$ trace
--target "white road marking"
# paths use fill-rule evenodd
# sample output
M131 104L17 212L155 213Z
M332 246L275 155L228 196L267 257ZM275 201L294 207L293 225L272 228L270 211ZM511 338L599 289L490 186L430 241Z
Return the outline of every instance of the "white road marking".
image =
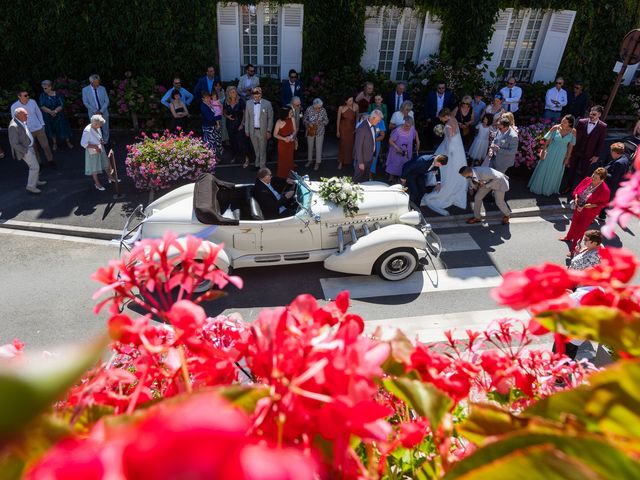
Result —
M81 237L65 235L37 232L13 229L6 229L2 228L0 231L0 235L15 235L54 240L65 241L88 244L106 246L115 246L108 240L96 239Z
M326 299L334 299L342 290L349 290L351 298L363 298L392 296L456 290L462 290L494 287L500 285L502 278L499 272L492 266L480 266L439 270L417 271L405 280L392 282L385 281L376 276L355 276L319 279Z
M465 331L470 330L478 332L484 331L493 321L505 318L516 319L525 322L531 317L526 311L514 311L510 309L492 309L494 310L473 311L398 318L391 318L380 320L365 320L365 331L370 334L380 327L385 331L402 330L409 339L413 340L417 339L424 343L446 341L444 331L451 330L454 338L459 339L467 338Z

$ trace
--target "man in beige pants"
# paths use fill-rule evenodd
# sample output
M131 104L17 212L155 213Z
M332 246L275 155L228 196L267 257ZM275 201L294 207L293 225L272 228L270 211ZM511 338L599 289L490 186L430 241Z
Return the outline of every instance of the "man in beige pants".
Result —
M18 101L14 102L11 107L12 116L15 117L15 112L19 107L26 111L28 118L28 128L32 137L37 141L45 156L47 161L47 165L55 169L57 164L53 161L53 157L45 131L45 125L41 110L35 100L29 98L29 94L25 89L18 92ZM40 156L40 162L43 166L45 163ZM34 143L34 153L38 155L35 149Z
M477 189L474 200L474 216L465 222L469 224L474 224L482 221L481 212L482 203L483 199L488 193L493 192L496 205L503 214L502 224L507 225L509 222L511 213L509 208L504 199L506 192L510 189L509 179L505 174L490 167L462 167L459 171L460 175L471 180L471 189Z
M17 107L14 113L14 117L9 124L8 131L9 140L14 158L20 160L24 160L29 168L29 172L26 190L31 193L38 194L42 191L36 187L45 185L48 182L39 180L39 172L40 168L33 148L34 142L34 138L28 127L28 114L25 108Z

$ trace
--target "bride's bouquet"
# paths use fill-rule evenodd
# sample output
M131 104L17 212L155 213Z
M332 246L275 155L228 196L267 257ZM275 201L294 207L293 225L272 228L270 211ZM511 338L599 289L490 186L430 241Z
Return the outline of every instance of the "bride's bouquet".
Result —
M343 207L344 215L353 217L359 211L358 202L363 199L363 190L361 186L353 183L351 178L347 177L334 177L330 178L321 178L321 182L319 190L320 197L327 201L334 203Z
M434 134L440 137L442 137L444 136L445 126L442 124L437 124L433 129Z

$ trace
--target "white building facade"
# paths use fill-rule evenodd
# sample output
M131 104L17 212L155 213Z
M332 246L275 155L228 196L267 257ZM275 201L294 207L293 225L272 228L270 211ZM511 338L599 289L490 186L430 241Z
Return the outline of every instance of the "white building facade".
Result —
M302 34L304 22L304 6L300 4L271 4L241 5L231 2L217 4L219 60L221 78L226 81L239 77L247 63L255 65L259 75L286 79L289 69L301 70L302 61ZM513 76L521 82L551 81L555 78L572 28L576 12L571 10L509 9L500 11L488 49L493 55L488 63L489 71L495 72L498 67L503 67L505 76ZM408 73L404 68L405 61L421 62L439 51L442 25L434 15L407 8L385 7L368 7L364 31L366 43L361 62L362 68L380 70L395 81L407 79Z

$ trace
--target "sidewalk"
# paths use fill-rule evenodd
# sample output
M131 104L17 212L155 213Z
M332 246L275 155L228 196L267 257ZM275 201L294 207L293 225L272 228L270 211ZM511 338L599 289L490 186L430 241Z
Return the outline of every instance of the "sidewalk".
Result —
M40 178L48 182L40 195L28 194L25 190L27 171L26 164L13 160L5 135L0 142L6 153L5 159L0 159L0 226L83 236L95 236L101 238L111 238L121 229L128 214L139 204L148 205L150 196L149 192L137 191L125 172L124 161L126 154L126 145L134 141L134 134L126 132L113 132L111 137L121 179L120 188L125 197L118 200L113 200L113 185L103 192L95 190L91 178L84 175L84 150L78 145L79 135L76 131L73 150L62 147L53 155L58 165L57 169L44 168ZM542 197L531 194L526 187L529 175L518 168L510 172L511 188L507 195L508 204L517 216L534 216L557 213L564 210L565 196ZM312 180L326 177L352 174L350 169L337 171L337 158L338 146L336 138L325 138L323 161L318 171L305 167L306 151L301 160L296 160L299 172L309 175ZM230 164L226 155L216 169L216 175L223 180L239 183L253 183L256 173L250 168L244 170L240 164ZM471 209L463 210L453 207L449 210L453 217L445 217L451 221L460 215L466 217L471 214ZM445 218L425 209L424 213L435 225ZM385 181L387 175L381 172L375 179ZM490 212L497 211L495 205L488 204ZM275 162L269 162L268 166L275 170Z

